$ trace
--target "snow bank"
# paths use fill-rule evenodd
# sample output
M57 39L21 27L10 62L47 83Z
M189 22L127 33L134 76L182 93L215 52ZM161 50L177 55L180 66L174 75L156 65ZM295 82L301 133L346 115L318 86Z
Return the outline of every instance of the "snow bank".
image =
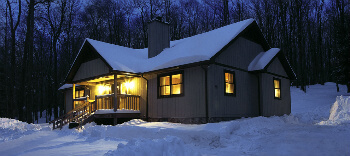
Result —
M323 121L318 124L323 125L336 125L346 123L350 123L350 96L339 96L336 98L336 102L332 105L332 107L330 111L329 119L327 121Z
M291 87L291 110L292 114L298 118L300 122L307 124L317 124L321 122L329 119L329 115L330 109L334 103L336 97L341 95L346 96L350 96L350 94L346 92L347 90L346 85L339 85L340 90L341 91L337 92L336 83L328 82L323 85L319 84L311 85L306 88L306 93L301 90L295 87Z
M84 125L82 129L69 129L67 125L61 130L53 130L46 124L33 125L11 119L0 119L0 154L5 155L111 155L186 155L284 155L288 156L301 155L350 155L349 147L350 141L350 96L346 91L346 86L340 85L340 92L336 92L335 83L327 83L323 85L314 85L309 87L307 93L302 92L299 88L291 87L292 105L292 115L265 117L244 118L231 121L196 125L164 122L147 122L137 119L114 126L98 125L91 123ZM333 101L337 97L336 103Z
M5 118L0 118L0 128L2 129L19 130L23 132L25 131L32 130L38 131L42 129L43 127L39 124L29 124L25 122L22 122L18 120Z
M19 138L25 135L27 135L32 133L36 131L47 130L51 129L49 127L38 124L30 124L13 119L4 118L0 118L0 142L7 141Z
M200 155L199 153L194 151L191 147L190 145L186 145L180 138L172 136L168 136L162 139L143 139L133 140L129 141L126 145L122 144L123 143L118 144L118 148L117 150L109 151L104 155L109 156L116 156L120 155L137 156L150 156L159 155L175 156L179 155L184 156L193 156Z

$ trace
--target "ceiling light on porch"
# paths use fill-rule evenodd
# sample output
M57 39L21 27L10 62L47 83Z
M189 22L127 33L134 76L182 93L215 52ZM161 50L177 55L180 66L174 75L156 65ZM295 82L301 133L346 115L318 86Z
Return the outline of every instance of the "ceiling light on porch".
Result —
M98 95L102 95L106 93L108 94L111 90L111 86L109 85L97 85L97 87Z
M125 82L125 87L128 89L133 89L134 88L134 84L133 81L128 81L130 82Z

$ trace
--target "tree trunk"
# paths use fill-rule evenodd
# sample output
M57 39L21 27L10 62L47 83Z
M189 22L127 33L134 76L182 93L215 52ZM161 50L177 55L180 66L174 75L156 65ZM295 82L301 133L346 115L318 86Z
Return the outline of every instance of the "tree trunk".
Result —
M27 31L25 44L25 51L27 51L28 55L28 63L27 76L26 76L28 80L28 98L29 106L27 103L27 122L30 123L33 121L32 115L33 109L33 103L34 105L33 98L33 83L32 79L33 75L32 71L33 65L33 55L34 47L33 49L34 39L34 14L35 0L30 0L29 7L27 22ZM27 46L28 49L26 49Z
M15 88L16 84L16 54L15 56L16 50L16 31L18 26L20 22L21 8L21 0L19 0L18 7L19 5L18 11L19 9L17 20L17 21L15 24L13 17L11 4L9 0L7 0L7 5L10 18L11 38L11 66L10 85L10 91L9 100L10 98L9 111L10 115L9 116L10 118L14 118L17 117L18 114L17 109L17 104L15 98L16 92ZM21 109L23 108L18 108Z
M53 42L53 51L54 57L53 55L54 59L53 57L54 64L53 77L54 81L52 91L53 89L53 98L54 114L54 118L57 118L58 116L58 107L57 96L58 82L57 71L58 73L57 60L57 50L56 46L58 38L54 37Z

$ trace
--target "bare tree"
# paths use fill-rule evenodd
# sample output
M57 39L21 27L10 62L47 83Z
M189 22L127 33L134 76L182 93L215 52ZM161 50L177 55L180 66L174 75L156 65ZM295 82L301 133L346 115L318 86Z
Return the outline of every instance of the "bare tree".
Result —
M16 74L16 31L20 23L21 11L22 11L21 6L21 0L19 0L15 2L10 2L10 0L7 0L7 5L10 22L11 38L11 69L10 84L14 86L10 87L10 92L9 99L11 102L9 105L9 113L10 113L9 117L13 118L17 116L18 115L17 110L17 105L15 99ZM14 14L15 14L13 9L12 6L13 3L18 3L18 9L17 20L15 23ZM21 109L23 108L18 108Z
M63 23L64 23L66 16L67 4L67 0L60 0L56 2L58 3L48 2L47 5L47 17L46 19L50 27L50 34L52 39L51 48L53 55L53 80L54 80L52 89L53 95L54 117L57 118L58 116L58 102L57 98L58 80L58 75L57 77L58 69L58 65L57 58L58 60L57 49L57 43L60 36L62 32ZM56 8L52 8L52 3L57 6L54 7ZM64 109L62 108L61 108L59 109Z

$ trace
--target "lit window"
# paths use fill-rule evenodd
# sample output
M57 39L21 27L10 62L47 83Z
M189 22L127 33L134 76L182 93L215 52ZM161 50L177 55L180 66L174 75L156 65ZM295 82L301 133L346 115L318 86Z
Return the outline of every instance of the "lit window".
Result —
M225 95L235 95L235 73L232 71L225 71Z
M75 98L79 98L84 97L84 90L79 90L75 91Z
M172 96L183 95L183 74L181 73L177 73L173 74L170 74L159 77L159 96L162 97L167 97Z
M279 99L281 98L281 80L276 78L273 79L274 85L274 98Z
M160 77L160 95L170 95L170 76L163 76L165 77Z

